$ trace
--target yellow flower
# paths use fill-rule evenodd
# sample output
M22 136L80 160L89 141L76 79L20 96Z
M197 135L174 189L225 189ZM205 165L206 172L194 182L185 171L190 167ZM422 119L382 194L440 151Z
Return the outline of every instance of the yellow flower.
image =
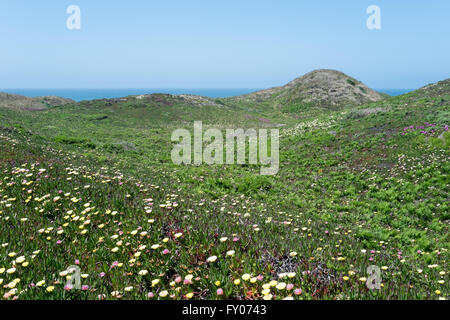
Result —
M215 284L216 286L220 286L221 284L221 282L220 281L216 281Z
M362 277L358 279L362 282L366 282L368 280L364 277Z
M435 290L435 293L438 295L442 294L441 293L441 291L439 290Z
M242 278L244 281L248 281L251 277L251 275L249 274L244 274L242 277Z
M48 292L50 292L54 291L55 287L54 289L54 286L50 286L46 288L47 293Z
M148 271L144 269L144 270L139 271L139 273L138 274L142 276L146 275L148 272Z
M129 287L125 287L124 290L124 291L129 292L133 290L133 286L127 286Z
M44 285L46 283L44 282L46 281L42 280L36 283L37 288L38 287L40 287Z
M297 252L293 251L291 253L290 251L290 256L293 257L297 255Z
M277 284L276 287L278 290L284 290L286 287L286 283L282 282L281 282Z
M152 287L157 285L160 281L160 279L156 279L152 280L151 284L152 282Z
M228 250L226 254L228 255L226 256L233 256L235 254L235 250L230 250L229 251Z
M239 285L240 283L240 279L235 279L234 282L235 285Z
M5 272L8 274L12 274L16 271L16 267L15 269L14 267L9 269Z
M272 287L276 286L278 283L276 280L273 280L269 282L269 285Z
M264 295L266 295L270 294L270 289L264 289L264 291L263 289L261 293Z
M266 300L271 300L273 296L271 295L273 294L268 294L264 296L263 299Z
M166 297L168 295L168 291L166 290L164 290L160 292L159 295L161 297Z
M194 293L191 292L186 294L186 298L191 299L193 297Z
M217 260L217 256L212 256L208 258L207 261L208 262L215 262Z
M346 281L350 279L349 278L348 276L344 276L343 279L344 280Z

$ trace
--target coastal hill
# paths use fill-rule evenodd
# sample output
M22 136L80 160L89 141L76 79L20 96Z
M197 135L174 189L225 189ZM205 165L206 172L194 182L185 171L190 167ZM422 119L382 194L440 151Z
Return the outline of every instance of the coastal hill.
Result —
M20 95L0 92L0 107L4 107L13 109L26 110L30 110L35 111L44 110L50 106L55 106L62 105L75 102L74 100L53 96L47 96L31 98Z
M236 98L256 102L271 102L276 105L301 104L312 104L331 107L341 106L350 104L357 105L378 101L384 99L383 95L369 88L361 82L339 71L326 69L320 69L308 73L294 80L283 86L263 90L238 97Z

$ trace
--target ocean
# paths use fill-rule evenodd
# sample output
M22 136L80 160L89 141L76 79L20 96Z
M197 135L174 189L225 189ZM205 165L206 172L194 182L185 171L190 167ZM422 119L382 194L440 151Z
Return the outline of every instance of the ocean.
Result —
M162 89L132 89L63 89L24 89L19 88L15 89L0 89L1 92L21 95L29 97L46 96L57 96L65 98L69 98L77 101L110 98L118 98L132 95L136 95L156 93L181 94L189 94L205 96L215 98L223 97L222 98L240 95L249 93L262 89L254 88L236 88L232 89L226 88L219 88L213 89L209 88L205 89L198 88L192 89L172 89L168 88ZM394 96L403 94L413 90L414 89L375 89L378 91Z

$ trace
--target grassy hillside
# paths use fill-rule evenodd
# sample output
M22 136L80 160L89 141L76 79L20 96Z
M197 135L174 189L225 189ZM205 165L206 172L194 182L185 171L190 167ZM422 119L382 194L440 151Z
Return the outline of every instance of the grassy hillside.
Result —
M449 124L450 82L446 80L405 95L359 105L346 104L336 108L324 108L321 102L305 108L282 109L287 105L282 99L277 105L274 100L214 99L185 96L154 95L90 101L69 104L37 112L0 108L0 293L4 298L37 299L266 299L436 299L449 297L448 273L449 245ZM280 128L280 170L276 176L259 176L259 165L177 166L170 161L170 133L180 126L192 130L193 120L202 120L205 127L234 128ZM81 268L83 290L65 290L66 268L75 264ZM367 268L370 264L381 267L381 290L368 290L366 286Z

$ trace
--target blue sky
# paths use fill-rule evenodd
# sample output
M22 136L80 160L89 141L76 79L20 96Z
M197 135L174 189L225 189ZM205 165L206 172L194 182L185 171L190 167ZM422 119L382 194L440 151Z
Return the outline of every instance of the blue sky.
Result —
M43 1L1 0L0 8L0 88L263 88L283 84L314 69L321 68L338 69L374 88L415 88L450 77L450 0L415 1L411 0L364 0L270 1L258 0L196 1L150 0L142 1L66 0ZM381 30L368 30L366 8L373 3L381 8ZM81 8L81 30L66 29L67 7L74 4Z

